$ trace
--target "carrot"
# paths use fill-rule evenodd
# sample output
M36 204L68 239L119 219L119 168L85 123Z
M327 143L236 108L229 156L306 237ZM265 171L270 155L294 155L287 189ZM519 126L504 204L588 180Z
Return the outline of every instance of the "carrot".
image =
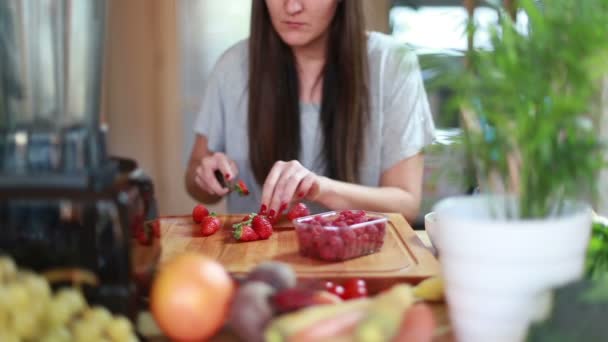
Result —
M338 316L323 320L312 325L291 336L288 340L290 342L302 342L326 340L331 340L336 337L352 333L359 322L365 317L366 313L364 310L357 310L342 314Z
M436 323L431 309L426 304L420 303L415 305L409 310L408 310L404 316L399 332L393 341L396 342L430 342L432 341Z

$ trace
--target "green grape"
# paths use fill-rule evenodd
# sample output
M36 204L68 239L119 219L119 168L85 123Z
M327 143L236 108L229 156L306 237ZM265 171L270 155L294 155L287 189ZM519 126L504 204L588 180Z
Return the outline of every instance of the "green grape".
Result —
M81 319L74 323L72 330L74 339L75 342L88 342L92 341L101 337L102 333L102 327L97 321L93 320L85 320Z
M40 341L43 342L68 342L72 341L72 336L70 332L65 326L60 326L62 327L56 327L46 332L46 333Z
M61 327L67 324L71 318L74 312L70 306L65 304L59 297L54 297L46 307L46 322L49 328Z
M44 278L33 273L27 272L20 272L18 278L23 285L28 291L31 296L37 300L45 300L49 298L51 293L50 287L48 283Z
M14 332L6 330L0 330L0 341L5 342L21 342L21 340Z
M4 331L8 330L9 326L9 316L10 318L8 311L7 311L0 309L0 331ZM1 338L0 341L2 341Z
M86 320L93 320L103 327L104 327L112 320L112 316L110 312L106 308L98 306L95 306L85 311L83 317Z
M128 341L133 335L133 331L131 323L129 320L123 317L116 317L107 324L105 331L110 338L113 342L124 342Z
M11 258L7 257L0 257L0 283L5 282L11 279L16 274L17 268L14 262Z
M23 339L32 339L37 336L38 328L38 320L31 316L29 310L22 311L13 311L10 324L11 329L15 334Z
M22 311L28 306L29 302L27 290L18 284L16 283L11 283L6 286L5 290L7 297L6 296L7 301L5 303L11 311Z
M81 292L75 289L71 288L65 288L58 291L56 295L56 299L61 303L69 307L72 313L78 313L85 309L87 306L86 300L84 298Z
M0 284L0 331L4 331L7 329L8 325L8 319L10 311L10 298L7 296L9 295L6 290L4 286Z

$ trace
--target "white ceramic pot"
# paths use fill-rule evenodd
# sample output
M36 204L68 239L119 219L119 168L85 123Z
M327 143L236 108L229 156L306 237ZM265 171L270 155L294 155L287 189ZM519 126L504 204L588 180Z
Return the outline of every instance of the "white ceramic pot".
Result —
M441 243L441 265L446 284L446 293L451 320L458 342L515 342L524 340L530 323L537 318L546 305L546 291L580 278L583 274L586 249L590 234L592 215L589 206L578 203L569 203L562 214L539 220L510 220L505 218L505 203L516 203L503 196L480 195L447 198L434 207L437 217L437 234Z
M425 223L425 231L426 231L430 241L434 248L438 250L439 248L439 239L437 231L438 230L437 225L437 218L435 212L429 212L431 213L427 213L424 217Z

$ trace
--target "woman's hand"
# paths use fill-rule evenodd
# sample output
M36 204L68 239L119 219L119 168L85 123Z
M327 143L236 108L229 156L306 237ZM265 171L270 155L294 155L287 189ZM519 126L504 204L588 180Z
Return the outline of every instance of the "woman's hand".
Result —
M236 179L238 173L238 169L236 163L223 153L216 152L205 156L201 159L199 164L196 168L195 175L195 182L203 191L211 195L224 196L229 192L229 188L224 188L218 181L215 176L215 171L218 170L223 174L226 180Z
M302 166L298 161L294 160L289 162L279 161L274 164L263 186L261 213L269 209L268 214L271 218L277 216L287 209L289 204L296 200L305 199L314 200L320 191L320 181L321 177Z

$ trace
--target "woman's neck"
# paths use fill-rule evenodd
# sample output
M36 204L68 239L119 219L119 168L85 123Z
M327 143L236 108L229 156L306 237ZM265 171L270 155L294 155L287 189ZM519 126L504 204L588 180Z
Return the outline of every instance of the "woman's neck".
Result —
M323 71L326 61L327 33L305 46L297 47L292 48L297 66L300 90L300 101L306 103L320 103L322 96Z

